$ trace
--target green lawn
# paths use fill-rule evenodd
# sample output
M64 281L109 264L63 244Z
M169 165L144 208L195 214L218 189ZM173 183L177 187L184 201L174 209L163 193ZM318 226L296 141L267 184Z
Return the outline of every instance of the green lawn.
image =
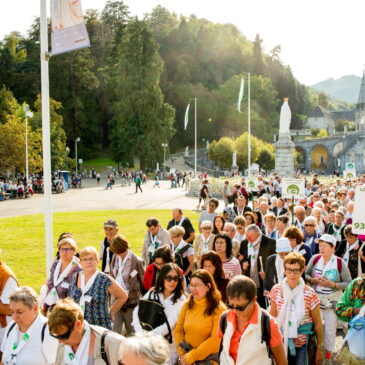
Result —
M100 157L98 158L84 161L82 165L82 167L84 167L88 169L90 169L94 168L97 172L101 172L107 169L111 166L116 168L117 164L113 160L107 157Z
M157 217L165 229L171 217L171 210L105 210L103 211L92 211L57 213L53 214L53 230L55 253L57 238L62 232L73 232L80 249L86 246L93 246L99 249L100 243L104 237L103 228L103 222L110 218L116 219L120 227L120 233L126 236L134 252L140 256L146 230L145 221L151 217ZM32 215L0 219L0 246L2 250L0 259L5 262L12 268L18 279L20 285L29 285L39 292L40 287L46 279L45 260L44 225L43 215ZM200 214L192 211L185 211L186 216L190 218L196 229Z

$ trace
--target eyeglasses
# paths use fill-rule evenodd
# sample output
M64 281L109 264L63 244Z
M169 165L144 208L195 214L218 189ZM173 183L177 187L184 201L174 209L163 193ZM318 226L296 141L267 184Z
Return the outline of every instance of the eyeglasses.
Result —
M60 248L59 251L63 252L67 252L74 251L74 249L72 248Z
M308 227L313 227L316 225L310 224L306 224L303 226Z
M203 227L202 230L212 230L212 228L210 227Z
M249 302L242 306L234 306L229 304L226 306L230 309L236 310L242 312L246 309L251 302L250 300Z
M204 286L206 285L204 284L194 284L196 285L192 284L189 284L189 288L193 289L198 288Z
M179 277L177 276L173 276L167 275L165 278L166 281L170 282L175 281L173 282L178 282Z
M54 338L58 339L59 340L65 340L69 339L70 336L74 328L74 324L68 331L63 334L59 335L55 335L50 332L50 335Z
M91 262L96 261L96 258L85 258L80 260L83 262Z
M285 272L289 274L292 274L290 273L296 274L296 275L301 273L301 270L299 269L293 269L285 268Z

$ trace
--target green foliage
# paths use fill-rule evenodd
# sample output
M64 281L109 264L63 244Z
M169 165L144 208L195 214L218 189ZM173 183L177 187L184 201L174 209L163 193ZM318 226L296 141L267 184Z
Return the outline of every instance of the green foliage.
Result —
M312 136L314 137L318 136L319 132L320 132L320 128L311 128L311 132L310 130Z
M234 147L234 143L232 139L227 137L222 137L219 141L215 143L213 147L214 149L214 160L220 167L225 168L230 168L232 165L232 156Z
M0 90L0 124L4 123L8 120L10 116L15 116L18 112L19 106L11 91L7 90L4 85Z
M171 138L174 131L172 127L175 112L173 107L165 103L159 86L159 82L163 67L163 63L158 51L158 45L148 27L145 21L134 20L129 23L118 46L119 60L113 69L117 100L114 105L114 116L112 126L113 130L112 139L112 149L114 157L117 161L130 160L133 153L139 157L141 168L152 167L158 161L162 162L162 148L161 143L167 143Z
M356 126L355 126L354 122L349 121L345 120L340 120L342 121L337 121L335 125L335 130L338 132L342 132L345 130L345 126L347 127L347 131L354 131L356 130Z
M328 137L328 134L326 130L325 129L321 129L318 134L317 137L320 138Z
M264 146L261 150L258 158L256 162L261 168L267 171L272 170L275 168L275 156L273 152L266 146Z

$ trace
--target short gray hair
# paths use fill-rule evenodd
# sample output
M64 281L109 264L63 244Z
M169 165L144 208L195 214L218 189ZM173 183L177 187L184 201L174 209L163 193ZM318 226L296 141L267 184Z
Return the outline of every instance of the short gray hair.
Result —
M224 226L224 227L223 231L225 228L229 228L231 229L235 232L236 232L236 228L235 224L228 222L226 222Z
M131 353L135 355L144 359L148 365L168 365L170 355L169 350L169 346L166 340L162 336L153 334L151 333L146 332L142 333L139 333L132 337L126 338L123 344L121 354L121 360L124 354Z
M26 286L22 286L18 288L17 288L9 298L10 303L11 302L23 302L23 304L31 309L35 306L40 304L39 303L39 299L37 293L30 287Z
M257 234L261 234L260 228L255 224L250 224L246 229L246 233L252 231L250 232L255 232Z
M317 227L317 222L315 217L313 216L309 216L304 219L304 224L308 223L309 222L313 222Z

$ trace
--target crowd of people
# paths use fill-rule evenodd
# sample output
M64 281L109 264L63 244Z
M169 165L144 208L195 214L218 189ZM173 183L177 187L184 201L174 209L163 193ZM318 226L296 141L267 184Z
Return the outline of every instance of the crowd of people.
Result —
M218 213L219 201L209 196L209 187L206 178L201 183L206 195L200 200L204 207L196 227L180 208L172 209L172 218L164 229L158 218L152 217L146 221L145 236L140 258L132 249L127 237L121 235L118 223L112 218L104 223L104 237L97 252L94 246L78 250L76 239L70 232L61 233L58 242L58 253L39 296L31 287L19 286L15 275L4 262L0 262L0 338L2 357L1 364L33 365L54 364L163 364L180 365L220 363L224 365L245 364L314 364L331 363L334 357L337 330L348 331L348 323L357 315L365 312L365 237L354 234L351 223L355 196L353 188L341 181L325 185L315 181L307 187L308 194L295 201L281 198L279 177L273 179L278 182L273 190L246 195L245 181L229 193L222 215Z

